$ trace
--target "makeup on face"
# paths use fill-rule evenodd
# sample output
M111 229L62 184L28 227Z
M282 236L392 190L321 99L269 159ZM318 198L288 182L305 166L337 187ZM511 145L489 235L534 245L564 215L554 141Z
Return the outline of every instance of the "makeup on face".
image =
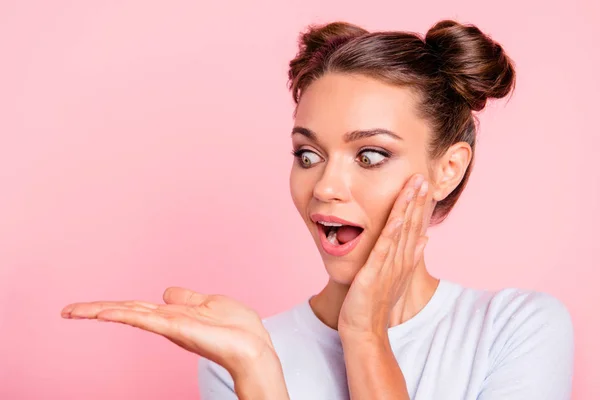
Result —
M309 86L298 105L292 133L292 152L294 159L290 177L290 187L294 204L305 222L324 260L327 271L337 281L348 282L366 261L388 217L392 206L406 180L415 171L426 169L427 158L427 133L430 126L415 113L413 94L407 89L389 85L366 77L351 77L340 74L330 74L320 78Z

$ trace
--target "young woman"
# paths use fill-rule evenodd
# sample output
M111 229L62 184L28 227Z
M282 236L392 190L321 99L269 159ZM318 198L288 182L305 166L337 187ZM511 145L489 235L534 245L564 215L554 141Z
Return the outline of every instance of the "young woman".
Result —
M348 23L335 23L311 28L301 36L299 53L290 64L289 77L296 108L292 137L295 160L290 175L292 199L314 239L330 278L323 290L292 309L262 321L254 311L228 297L201 294L181 288L167 288L162 305L139 302L98 302L70 304L61 314L67 318L93 318L129 324L164 336L178 345L201 356L199 375L202 399L397 399L562 400L570 397L573 356L573 333L569 313L559 301L549 295L512 289L490 292L473 290L429 275L424 260L427 227L444 220L463 191L470 173L475 150L476 121L472 113L484 109L487 99L507 96L515 86L514 65L502 48L476 27L443 20L431 28L424 37L404 32L369 32Z

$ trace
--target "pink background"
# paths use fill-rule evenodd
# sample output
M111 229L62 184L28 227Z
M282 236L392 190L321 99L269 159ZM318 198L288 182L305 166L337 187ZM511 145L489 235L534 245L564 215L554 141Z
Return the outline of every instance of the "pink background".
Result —
M434 0L425 3L390 1L260 1L3 1L0 5L0 383L1 399L197 399L196 358L162 338L121 326L59 319L60 308L71 301L132 298L159 301L164 287L177 284L202 291L229 294L255 307L264 316L286 309L320 289L326 278L313 242L294 210L288 191L292 105L286 86L287 61L295 54L297 33L309 23L343 18L372 29L425 30L437 20L448 17L475 23L503 44L518 66L517 92L509 103L497 103L484 113L476 166L471 184L446 224L431 230L427 261L436 275L485 289L512 286L549 291L570 307L576 330L575 399L600 399L597 368L600 351L598 266L599 187L597 101L600 88L598 46L600 8L593 0L555 7L544 0L495 2Z

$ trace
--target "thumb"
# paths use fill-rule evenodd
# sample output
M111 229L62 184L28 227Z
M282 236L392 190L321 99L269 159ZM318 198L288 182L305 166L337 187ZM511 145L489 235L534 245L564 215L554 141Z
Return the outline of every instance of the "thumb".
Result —
M170 287L165 290L163 295L163 299L166 304L187 305L192 306L201 305L205 301L208 296L203 294L198 293L189 289L182 288L178 287Z

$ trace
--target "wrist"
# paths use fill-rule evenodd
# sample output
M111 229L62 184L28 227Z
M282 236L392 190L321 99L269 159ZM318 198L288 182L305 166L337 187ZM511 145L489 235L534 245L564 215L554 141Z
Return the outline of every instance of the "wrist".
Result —
M340 338L343 346L353 347L358 346L367 347L373 349L384 349L389 347L389 337L387 332L377 332L373 331L369 332L361 332L350 330L345 330L343 329L339 331Z
M288 398L283 372L280 361L275 352L267 350L258 357L251 359L239 364L238 368L231 372L232 378L234 382L234 388L237 395L241 400L246 399L279 400Z
M352 334L348 334L340 335L342 346L346 360L354 360L354 362L359 359L361 363L378 362L382 359L395 358L388 336L379 334L358 334L354 333Z
M229 359L229 366L228 370L234 380L239 379L243 379L246 375L251 374L255 371L266 367L273 370L273 366L279 363L278 357L272 346L262 342L259 346L247 346L244 352L239 354L235 357Z
M233 380L235 392L241 400L247 399L276 400L287 399L288 396L282 367L276 352L269 345L264 348L255 352L236 363L236 367L231 370L230 373Z
M343 351L349 390L351 398L364 399L409 399L404 376L393 351L387 335L375 334L360 334L352 333L351 335L345 334L342 340Z

